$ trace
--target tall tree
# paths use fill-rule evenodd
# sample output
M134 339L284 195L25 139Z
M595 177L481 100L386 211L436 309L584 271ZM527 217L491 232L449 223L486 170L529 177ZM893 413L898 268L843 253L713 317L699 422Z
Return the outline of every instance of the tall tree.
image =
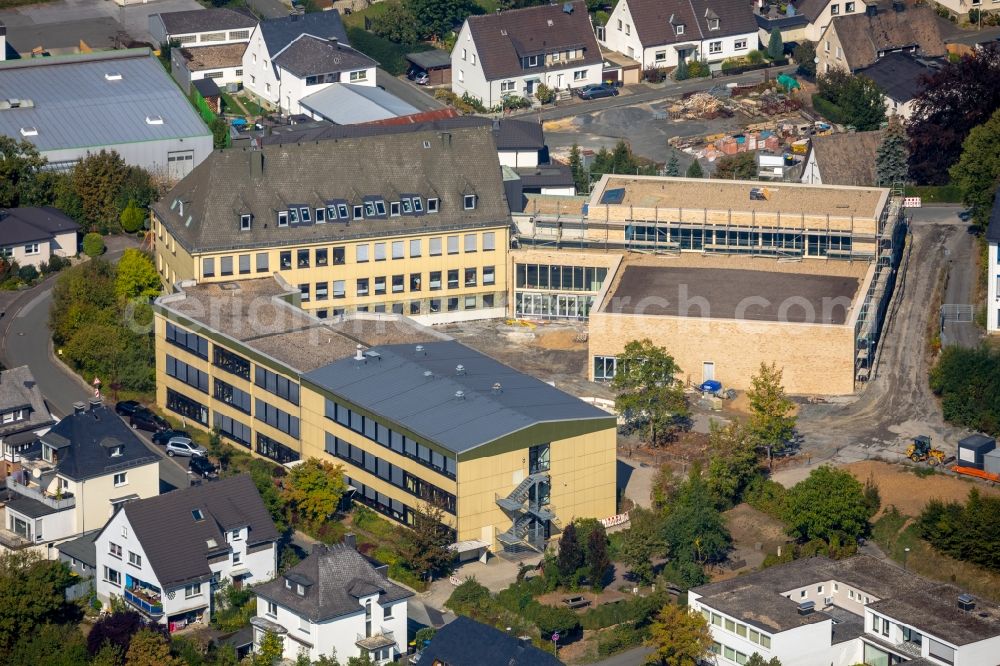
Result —
M574 142L571 148L569 156L569 164L576 189L578 194L584 194L589 193L589 177L583 165L581 152L578 144Z
M65 591L73 582L71 573L61 562L42 559L36 552L28 550L20 550L0 553L0 650L7 655L18 639L30 633L46 622L60 622L71 616L71 607L66 603Z
M29 632L20 637L12 652L4 656L4 662L10 664L30 664L34 666L78 666L91 663L86 647L86 640L76 623L58 624L47 623L35 627Z
M754 652L746 662L746 666L783 666L777 657L772 657L771 659L767 660L758 653Z
M629 528L622 533L622 540L620 548L620 557L630 572L642 583L650 583L653 579L652 558L664 556L666 549L666 544L662 536L663 518L659 512L640 507L636 507L629 512Z
M36 190L42 167L47 163L46 159L40 156L36 147L28 141L18 141L10 137L0 135L0 207L17 207L23 205L22 199L37 197Z
M74 189L81 200L85 222L96 227L102 231L117 231L120 227L120 211L118 199L127 177L128 166L117 152L102 150L98 153L89 155L75 165L72 176Z
M707 482L709 487L724 505L733 505L741 500L743 492L752 481L759 476L759 463L756 443L745 425L739 422L732 422L723 426L713 420L710 426L710 459Z
M623 353L618 356L612 388L615 392L615 409L626 418L638 423L644 419L648 420L648 440L651 445L656 445L662 437L678 425L679 419L688 416L688 407L682 384L675 378L681 371L674 359L664 348L656 346L648 339L630 341L626 344Z
M134 248L128 248L124 252L117 266L115 282L115 289L117 297L123 302L135 298L139 298L146 301L159 295L161 291L161 281L151 258L146 254Z
M782 382L783 371L773 363L769 365L762 362L759 371L751 380L751 387L747 392L750 410L749 432L757 445L766 448L770 464L774 452L781 452L794 435L795 418L792 414L794 409L794 403L786 396Z
M390 1L384 3L382 12L372 18L371 30L374 34L399 44L413 44L419 41L416 28L416 22L408 7L402 2Z
M297 516L309 526L316 527L333 516L347 488L342 467L316 458L310 458L292 469L287 479L285 496Z
M267 631L262 639L257 649L252 658L252 666L272 666L282 659L284 638L273 632Z
M696 157L692 164L688 168L685 175L689 178L704 178L704 172L699 161Z
M571 581L576 575L578 570L584 565L585 555L578 538L575 524L571 523L565 527L560 537L557 562L560 578L565 581Z
M944 184L947 180L949 169L960 157L964 140L973 128L986 122L1000 106L1000 44L990 43L976 49L974 54L964 56L957 62L950 62L923 80L923 89L913 101L913 113L907 125L910 151L910 177L918 184Z
M831 119L854 127L860 131L877 130L886 119L883 91L869 78L862 76L856 76L838 68L819 76L817 80L818 95L839 109L841 117Z
M602 530L595 529L590 532L587 538L586 561L592 588L596 590L603 589L605 577L611 564L608 550L606 533Z
M671 150L671 154L666 166L666 176L675 177L681 176L680 175L679 161L675 151Z
M731 545L731 537L707 484L701 477L700 468L694 466L686 482L678 487L673 503L669 506L663 525L663 535L672 559L695 562L699 565L723 560Z
M803 541L819 539L829 542L837 532L854 539L866 535L870 528L869 520L874 514L878 507L873 507L865 496L864 487L849 472L824 465L812 471L809 476L788 491L786 506L786 519L789 534Z
M1000 181L1000 152L996 149L1000 143L1000 109L983 124L972 129L963 143L963 149L959 161L951 167L950 172L953 183L959 186L962 193L962 201L970 210L974 221L984 229L989 222L995 192Z
M125 666L185 666L185 662L177 657L171 655L171 648L169 639L161 632L146 628L139 631L132 637L125 658Z
M780 30L778 28L774 28L770 33L768 47L768 57L772 60L777 60L781 59L784 53L784 46Z
M464 0L406 0L404 6L414 18L416 31L420 38L442 40L459 23L464 19L466 13Z
M138 612L128 611L115 611L100 618L95 624L88 636L88 650L91 655L96 655L109 644L119 650L123 658L128 652L132 640L135 635L146 627L145 619Z
M809 77L814 77L816 73L816 65L815 61L816 55L815 43L803 39L796 47L793 54L797 67L797 73Z
M445 522L445 513L442 506L432 503L425 503L421 509L414 511L412 529L406 531L400 549L404 566L419 575L441 573L447 571L454 559L454 554L448 547L452 540Z
M668 602L659 613L650 627L650 637L645 643L655 650L644 663L662 666L696 666L708 655L712 642L712 636L704 617L686 608Z
M123 231L130 233L135 233L141 229L145 220L145 213L138 207L134 201L130 200L120 216L120 221Z
M908 141L905 129L899 117L894 114L889 119L888 125L876 153L876 171L879 185L884 187L897 183L906 183L908 172Z

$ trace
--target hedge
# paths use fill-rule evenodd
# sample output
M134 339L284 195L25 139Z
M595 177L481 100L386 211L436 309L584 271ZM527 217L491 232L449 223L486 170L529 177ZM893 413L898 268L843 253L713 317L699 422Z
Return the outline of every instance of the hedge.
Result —
M846 124L846 115L842 109L834 103L823 97L818 93L812 94L812 103L815 110L826 119L834 123L842 124Z

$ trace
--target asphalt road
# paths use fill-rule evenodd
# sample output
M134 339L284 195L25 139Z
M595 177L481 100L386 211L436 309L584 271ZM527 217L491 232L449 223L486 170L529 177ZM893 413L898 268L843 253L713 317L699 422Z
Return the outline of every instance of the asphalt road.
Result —
M52 300L52 288L57 278L53 277L34 287L21 293L6 309L0 325L0 358L7 367L29 366L52 414L58 418L72 413L74 402L90 400L93 391L77 376L52 356L51 335L48 328L48 318ZM163 448L152 444L148 433L136 431L149 450L162 457L160 464L160 475L162 491L190 486L186 460L169 458L163 455ZM104 255L108 260L117 261L126 247L135 243L116 242L124 239L114 238L110 242L120 246Z
M613 656L599 662L595 662L594 666L640 666L645 663L646 657L654 651L650 648L646 647L639 647Z

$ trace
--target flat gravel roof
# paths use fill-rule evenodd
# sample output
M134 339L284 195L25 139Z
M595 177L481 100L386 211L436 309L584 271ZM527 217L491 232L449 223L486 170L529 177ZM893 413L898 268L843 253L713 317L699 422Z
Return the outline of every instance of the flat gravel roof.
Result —
M844 325L862 281L858 277L747 270L709 268L644 266L625 266L617 285L609 292L601 312L613 314L642 314L658 316L681 316L701 318Z

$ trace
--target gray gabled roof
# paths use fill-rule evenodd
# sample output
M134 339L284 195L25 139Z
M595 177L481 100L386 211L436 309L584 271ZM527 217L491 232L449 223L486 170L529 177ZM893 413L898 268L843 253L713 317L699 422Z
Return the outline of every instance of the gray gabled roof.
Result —
M344 44L350 44L338 10L331 10L298 15L294 14L284 17L262 21L259 25L268 52L273 59L279 52L290 44L301 35L306 34L322 39L335 39Z
M365 611L359 600L365 596L378 595L378 603L383 605L393 603L413 596L412 592L396 584L378 572L370 561L345 543L329 546L317 545L309 556L282 576L254 588L258 595L317 623ZM296 585L303 585L305 594L299 595L295 589ZM292 589L286 586L285 578L292 583Z
M312 242L336 242L351 238L405 234L510 223L500 179L500 168L491 132L486 128L469 128L446 132L421 132L297 144L265 145L261 150L216 150L154 206L155 213L182 247L192 252L231 248L271 247ZM317 208L335 200L360 205L367 196L390 202L407 195L439 199L439 212L396 217L277 226L276 212L293 205ZM475 210L464 210L463 194L475 194L477 201ZM251 230L240 231L240 213L253 215ZM250 166L255 159L260 170L256 178Z
M558 666L562 663L554 656L515 636L464 616L460 616L452 622L439 629L430 643L421 653L421 663L431 664L440 663L462 666L473 663L477 666Z
M43 207L28 207L0 210L0 245L10 245L51 239L57 234L79 230L79 225L59 210L49 206Z
M876 83L888 97L898 103L905 103L915 98L923 88L923 77L932 75L939 67L927 61L915 58L912 54L901 52L894 52L886 55L868 67L860 70L857 73L870 79Z
M247 29L253 29L257 24L256 19L252 16L239 11L227 8L209 8L188 11L168 12L158 13L159 17L166 29L167 35L178 35L202 32Z
M276 541L278 532L250 476L244 474L146 499L126 503L122 508L135 536L140 542L159 583L167 588L191 581L204 580L212 576L207 558L231 552L225 536L228 530L248 527L247 546ZM198 521L192 513L199 510L202 519Z
M342 42L319 38L303 33L277 55L273 56L273 64L300 78L313 75L343 72L376 67L379 63Z
M30 412L27 419L6 424L0 423L0 438L29 430L36 430L52 424L54 420L49 413L45 405L43 397L28 366L26 365L0 371L0 413L17 409L28 409Z
M58 551L62 554L77 560L91 567L96 568L96 553L95 540L102 530L93 530L83 534L76 538L62 543L57 546Z
M306 374L303 379L455 453L459 454L537 424L564 421L605 421L612 416L540 380L518 371L456 341L423 343L419 351L415 345L394 345L374 347L364 363L351 358L340 360Z
M367 86L339 83L333 83L316 92L300 99L300 105L330 121L342 125L368 122L418 113L417 109L403 100L376 86Z

